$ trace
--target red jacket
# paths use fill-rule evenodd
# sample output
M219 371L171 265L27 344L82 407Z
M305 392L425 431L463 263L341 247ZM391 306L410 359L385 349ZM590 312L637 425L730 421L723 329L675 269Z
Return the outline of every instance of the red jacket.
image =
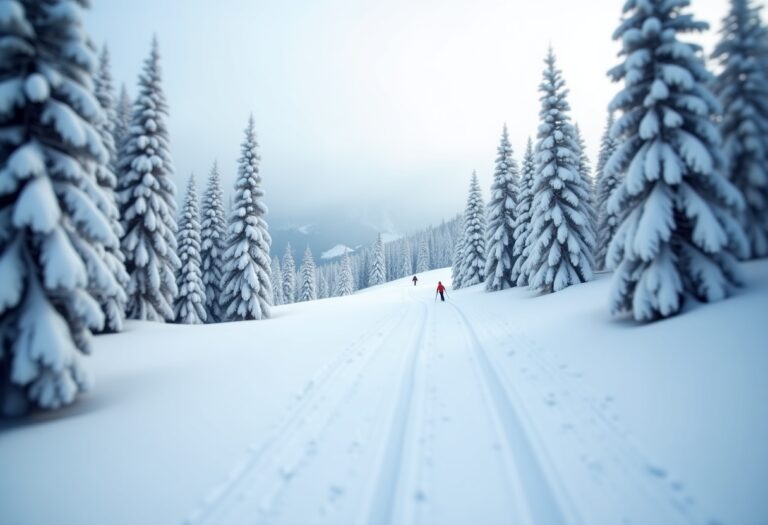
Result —
M437 292L444 292L446 289L442 283L440 282L439 281L437 288Z

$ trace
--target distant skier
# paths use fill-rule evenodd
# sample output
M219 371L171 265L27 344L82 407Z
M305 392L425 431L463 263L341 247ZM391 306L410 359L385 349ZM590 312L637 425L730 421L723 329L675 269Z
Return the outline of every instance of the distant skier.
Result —
M414 275L412 279L414 287L415 285L416 287L418 280L418 279L416 275Z
M445 297L446 289L442 283L443 282L439 281L437 287L436 294L440 293L439 294L442 302L446 301L445 300Z

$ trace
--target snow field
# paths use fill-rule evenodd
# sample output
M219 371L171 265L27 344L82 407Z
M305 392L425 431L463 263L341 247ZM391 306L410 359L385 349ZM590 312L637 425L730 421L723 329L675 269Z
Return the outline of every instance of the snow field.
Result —
M434 302L434 282L449 282L447 269L420 274L419 287L404 279L367 289L352 296L277 307L270 321L183 327L130 322L126 333L99 337L93 362L99 384L80 403L49 418L39 417L0 431L0 462L14 477L0 476L3 516L9 523L222 524L388 524L518 523L527 524L757 524L768 512L761 490L768 482L768 413L756 400L767 398L768 338L759 330L768 304L768 263L746 264L748 284L738 296L647 327L609 318L604 299L609 280L602 278L553 295L537 296L524 288L486 294L480 286L449 293L448 303ZM87 503L74 496L89 486Z

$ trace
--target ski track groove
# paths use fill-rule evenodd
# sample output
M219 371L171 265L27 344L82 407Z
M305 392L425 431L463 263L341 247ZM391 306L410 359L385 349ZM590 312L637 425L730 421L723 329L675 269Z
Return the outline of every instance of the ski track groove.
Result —
M544 450L532 443L530 431L522 421L515 403L509 395L508 386L493 365L487 352L462 310L452 302L449 303L456 313L474 356L475 368L480 374L492 406L491 410L496 414L496 419L501 425L506 445L510 449L525 499L530 525L560 525L581 523L568 503L566 494L552 483L551 468L541 464L541 460L548 460Z
M523 331L496 315L484 315L477 330L462 308L449 301L465 339L463 346L471 363L474 377L506 468L504 478L514 499L514 523L559 525L583 523L571 495L556 472L558 464L529 413L531 399L538 399L562 417L562 429L568 428L568 439L577 444L583 469L598 466L592 481L612 494L620 509L621 497L637 498L639 492L658 513L659 523L699 525L707 522L681 484L640 451L594 393L580 379L582 375L551 362L540 345ZM240 523L260 523L266 520L289 480L315 453L308 449L293 450L298 442L317 443L369 374L378 355L391 343L399 328L415 329L413 339L402 353L398 376L379 422L388 422L378 450L373 457L375 469L362 494L364 501L358 511L356 522L367 525L418 524L424 522L425 507L408 500L430 483L425 465L432 461L430 432L434 432L436 378L430 378L434 350L425 343L436 337L431 306L408 291L409 306L387 315L348 344L346 348L312 376L274 431L205 498L183 523L198 525L220 523L241 516L258 501L257 511ZM525 385L520 392L513 377L519 370ZM518 357L514 374L502 353L508 358ZM286 456L294 462L286 468L275 459ZM259 484L267 488L256 495L248 488ZM621 523L638 523L621 513ZM377 335L379 339L375 344L365 344ZM420 314L409 315L416 304ZM482 342L493 342L490 352ZM572 453L568 463L579 463ZM417 317L417 326L408 320Z
M532 376L541 400L565 416L562 420L578 424L569 423L569 432L583 444L592 444L590 452L599 452L600 458L589 457L585 459L601 465L617 466L624 475L601 481L608 491L616 493L629 484L623 496L634 496L641 490L658 511L664 513L657 523L683 523L691 525L704 525L712 522L702 517L692 498L686 494L679 480L668 480L671 485L665 483L666 471L651 460L628 438L628 433L594 401L601 397L591 392L583 382L577 382L574 377L581 378L582 374L568 374L566 365L558 367L545 357L543 347L518 328L513 333L508 322L492 314L485 321L487 327L496 327L505 337L492 334L490 329L486 327L485 332L498 343L500 348L509 347L511 342L517 342L517 350L524 350L528 363L522 364L524 368L537 366L536 375ZM504 371L504 366L496 365L508 386L515 383ZM595 447L595 436L586 436L584 428L591 429L600 440L600 447ZM546 379L550 384L542 384L541 378Z
M288 408L288 414L266 441L242 463L236 466L224 482L209 492L199 507L189 514L183 523L191 525L201 525L205 523L217 523L216 515L227 512L226 508L236 504L250 475L284 443L286 437L300 432L303 421L317 409L318 402L334 385L346 366L355 356L362 357L365 353L366 361L361 370L360 374L384 346L399 325L408 318L407 311L395 311L353 340L344 351L314 374L301 393L297 394L299 400L297 404ZM366 350L364 343L391 323L393 327L377 345ZM341 403L347 396L347 392L355 389L358 383L354 381L345 386L346 392L341 397ZM329 411L328 420L332 419L336 409Z
M419 333L405 355L406 362L401 380L398 397L393 413L382 456L378 464L378 471L373 486L373 491L364 507L363 515L359 523L367 525L388 525L394 523L393 519L400 508L398 504L398 490L400 486L400 474L404 469L404 458L409 453L405 449L417 446L413 439L406 440L410 430L411 436L415 422L412 413L416 410L413 401L419 362L425 351L424 349L430 312L426 303L422 301L414 301L421 306Z

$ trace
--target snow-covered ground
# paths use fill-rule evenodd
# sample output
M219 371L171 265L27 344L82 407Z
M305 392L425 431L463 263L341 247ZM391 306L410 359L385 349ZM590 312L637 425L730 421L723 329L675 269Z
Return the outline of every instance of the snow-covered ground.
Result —
M540 298L523 289L488 294L478 287L451 293L447 304L434 303L434 284L449 277L448 269L423 274L417 288L404 279L346 297L275 308L274 320L193 327L130 322L126 334L99 337L91 364L97 374L95 389L70 409L3 427L0 432L0 524L298 524L394 523L475 524L760 524L768 521L768 404L768 318L768 261L747 264L748 286L737 297L649 325L612 320L607 313L608 278Z

